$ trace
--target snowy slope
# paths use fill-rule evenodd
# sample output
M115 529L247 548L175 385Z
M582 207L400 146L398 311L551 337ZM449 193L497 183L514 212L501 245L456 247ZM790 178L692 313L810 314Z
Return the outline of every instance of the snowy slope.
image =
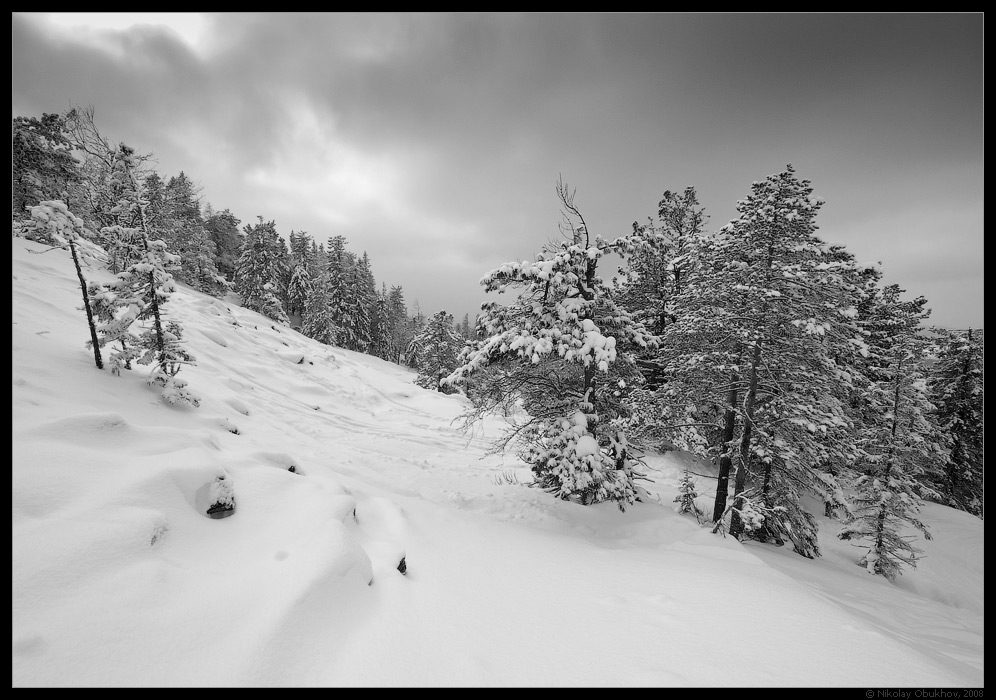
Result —
M680 686L981 687L983 683L983 521L931 504L923 514L936 535L921 566L892 584L853 565L858 550L831 537L838 524L821 520L823 559L807 561L788 550L723 538L674 511L673 497L686 459L672 454L649 457L652 500L621 513L611 503L586 508L507 481L529 477L516 457L487 454L503 423L495 417L469 434L458 428L466 400L418 388L410 371L375 358L319 344L238 306L181 288L165 308L185 329L184 341L198 362L180 374L202 399L200 408L169 407L146 384L147 366L115 377L94 368L75 275L67 253L12 239L12 686ZM237 509L230 518L208 518L212 484L221 475L232 488Z

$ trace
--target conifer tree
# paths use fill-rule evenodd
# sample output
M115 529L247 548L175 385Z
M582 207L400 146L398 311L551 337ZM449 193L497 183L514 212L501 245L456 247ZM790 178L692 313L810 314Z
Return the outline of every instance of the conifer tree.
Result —
M310 275L306 261L295 261L293 267L288 288L288 317L292 326L303 327L308 301L312 295L314 285Z
M98 337L97 343L99 347L112 346L111 350L108 354L108 366L113 375L118 376L125 370L132 370L132 360L138 356L137 348L138 340L131 330L140 310L140 301L135 299L134 303L123 304L125 297L119 296L117 284L102 285L91 281L87 289L88 301L96 321Z
M306 232L297 232L292 230L289 236L290 259L289 263L291 268L287 291L287 303L286 310L291 326L297 328L303 328L304 322L304 316L308 297L312 294L313 281L311 275L311 239Z
M857 465L861 473L854 484L852 516L839 534L840 539L857 541L868 550L857 562L870 572L892 579L901 573L902 565L915 566L920 551L911 544L913 537L906 533L911 527L930 539L929 531L918 518L922 497L936 495L925 483L934 465L946 461L948 454L942 435L930 419L935 407L930 402L922 363L930 346L920 324L929 314L923 296L908 302L900 300L902 290L896 285L888 285L876 296L865 324L869 360L865 373L869 381L864 393L863 420L858 429L859 460Z
M453 316L442 309L431 317L418 338L420 350L417 368L418 374L415 383L422 387L445 393L453 393L457 391L452 385L441 382L458 367L457 357L463 346L463 341L453 329Z
M631 249L631 239L625 236L608 242L592 234L574 202L574 192L560 181L556 190L567 220L564 240L549 243L533 262L510 262L488 273L481 281L487 292L519 289L518 298L508 306L492 302L484 303L479 322L483 337L460 354L461 365L446 381L457 383L497 362L510 368L508 391L514 391L517 380L545 382L555 377L560 390L541 399L541 392L530 392L538 400L525 408L531 415L505 439L519 438L520 456L529 464L539 485L560 498L588 504L611 499L622 509L639 497L633 450L615 421L623 409L622 397L627 385L618 370L634 364L632 348L647 346L651 335L614 302L611 288L597 274L597 262L607 254L626 255ZM499 395L484 411L496 409L502 401Z
M406 365L413 368L417 367L420 362L422 347L419 339L426 323L426 319L420 308L417 298L415 304L415 313L411 316L406 318L405 327L405 334L406 344L403 351L403 357Z
M720 472L713 518L718 522L726 511L727 480L735 468L734 504L729 531L737 537L790 538L799 554L818 557L815 521L802 507L802 496L809 492L838 507L847 508L839 482L820 465L854 461L853 430L844 401L854 378L835 358L858 341L854 318L851 265L816 236L815 217L821 205L807 180L799 180L790 165L784 171L753 184L750 196L737 204L740 216L713 236L696 236L687 241L693 265L674 301L675 319L661 334L661 358L669 379L662 392L672 424L688 433L683 443L701 453L718 459ZM751 512L771 514L759 531L743 516L753 493ZM719 445L718 453L704 452L702 447Z
M686 467L679 483L679 492L673 500L679 504L677 509L678 513L683 514L692 513L700 523L705 514L694 501L698 496L692 476Z
M355 350L359 348L362 341L361 322L355 318L356 308L354 285L356 278L354 274L355 258L346 248L346 240L341 234L329 239L326 246L330 314L333 322L338 330L338 343L344 348Z
M177 376L182 366L194 363L194 358L182 347L182 327L175 321L166 321L163 308L175 288L173 278L167 268L177 263L176 256L169 253L162 240L150 240L145 215L145 201L136 171L138 160L128 146L121 144L113 159L111 179L121 198L114 210L122 220L134 220L138 226L128 229L121 227L123 233L140 244L143 256L117 275L117 279L103 289L109 322L97 328L105 340L123 338L136 321L151 321L151 326L143 328L131 344L122 344L121 353L112 353L112 372L118 372L133 359L142 364L155 364L147 383L162 389L162 395L168 402L198 406L200 399L187 388L187 382Z
M950 445L950 455L942 470L932 482L941 502L982 518L984 509L984 482L983 477L984 455L983 422L984 416L983 335L981 330L957 331L934 329L941 337L937 361L929 371L930 396L936 407L935 420Z
M371 262L368 253L364 252L357 259L355 271L355 306L360 319L359 328L362 350L371 354L376 354L374 348L379 344L376 336L379 331L377 324L377 290Z
M370 311L373 305L366 293L366 279L358 261L354 261L346 275L346 296L337 308L345 310L339 320L343 331L342 343L345 348L359 352L367 352L370 344L370 330L371 324Z
M69 206L75 184L81 180L80 163L72 156L72 147L67 136L65 118L57 114L46 114L40 119L25 117L15 117L12 121L12 215L15 220L20 220L26 215L29 207L35 206L44 201L61 201Z
M645 225L633 224L634 249L627 259L625 268L619 269L620 277L617 281L620 303L655 336L659 336L675 318L674 300L681 289L693 261L688 254L691 239L702 234L707 217L697 198L696 188L688 187L680 194L669 190L665 191L658 205L658 225L651 220ZM656 353L651 351L638 356L638 364L650 388L657 387L665 381Z
M239 229L240 221L226 208L221 212L214 212L209 210L205 217L204 229L209 239L214 245L214 262L219 274L226 278L229 282L233 282L236 278L237 261L242 247L242 235Z
M316 280L323 276L328 270L328 257L324 245L320 244L316 241L312 239L308 262L308 270L312 280Z
M404 297L402 286L392 286L387 295L387 348L388 358L398 364L402 363L404 352L410 339L408 335L408 312Z
M235 290L241 296L244 307L261 313L281 323L288 322L283 306L279 298L278 283L282 273L282 246L273 221L264 222L262 217L258 217L258 224L251 226L247 225L244 230L245 236L242 249L237 264L237 272Z
M312 253L312 245L313 241L308 233L303 231L296 231L292 230L288 236L289 242L289 251L292 263L295 264L302 262L307 263Z
M466 340L472 340L474 337L474 332L469 319L469 314L465 313L461 322L460 325L459 331L462 337Z
M390 321L388 308L389 300L386 285L382 283L382 289L376 295L373 312L371 319L371 338L370 353L387 361L394 361L390 348Z
M264 315L274 320L283 325L289 325L290 321L285 312L283 304L278 297L276 285L272 283L267 283L263 288L264 293L262 298L260 312Z
M217 268L215 245L207 231L200 209L199 190L182 170L179 175L171 178L164 184L156 173L152 173L144 181L144 190L146 197L152 200L147 208L147 222L151 232L164 241L171 252L179 256L180 265L177 271L177 280L183 282L200 291L215 296L221 296L227 289L224 278Z
M303 316L305 321L302 330L303 334L317 341L327 345L334 345L338 343L338 329L332 316L330 292L329 272L323 271L318 279L314 281L310 293L307 298Z
M73 107L63 115L64 131L79 165L80 180L73 186L73 207L81 209L78 213L90 229L98 233L97 242L106 250L111 258L109 269L116 274L143 256L144 248L128 239L126 231L142 227L137 210L132 207L121 207L122 198L126 198L129 187L119 176L120 146L114 146L101 133L96 124L93 107L84 109ZM153 175L146 165L152 155L140 155L129 148L130 169L137 180L142 181L144 194L146 180ZM151 235L150 221L144 223L147 235ZM123 234L125 240L118 240Z

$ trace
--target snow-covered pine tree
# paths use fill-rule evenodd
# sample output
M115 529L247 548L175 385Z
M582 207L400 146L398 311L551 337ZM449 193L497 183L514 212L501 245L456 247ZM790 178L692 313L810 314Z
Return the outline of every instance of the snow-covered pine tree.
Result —
M682 477L679 483L679 491L673 500L678 503L677 512L681 514L692 513L696 519L700 523L705 514L694 501L698 496L693 478L687 467L683 471Z
M374 338L373 326L375 322L377 295L376 283L372 269L372 263L366 250L357 258L356 269L356 278L357 302L366 318L365 337L365 343L368 349L372 345Z
M290 325L286 315L286 310L289 303L288 292L290 278L292 271L292 259L286 241L278 235L275 228L267 232L266 238L274 260L274 277L271 291L280 305L280 309L284 316L280 323Z
M313 242L309 234L304 231L297 231L291 230L288 236L289 244L289 252L292 264L296 264L300 262L308 264L313 253ZM309 273L312 271L309 266Z
M622 401L629 385L622 375L637 380L633 350L653 342L649 333L614 301L612 288L597 275L597 262L607 254L626 255L632 248L629 235L608 242L592 234L574 202L574 194L561 180L556 189L566 217L565 240L549 243L533 262L509 262L490 272L480 281L488 292L518 290L517 299L507 306L492 302L483 304L478 326L483 336L460 354L461 366L445 381L457 383L495 363L504 363L512 380L507 390L526 393L538 400L525 406L530 415L507 435L504 444L518 437L521 457L532 468L537 484L557 497L586 504L613 500L622 510L639 496L632 449L616 421L624 409ZM543 392L522 385L526 382L555 382L557 391ZM502 397L498 397L482 411L499 408Z
M291 270L287 292L287 315L292 327L303 328L308 297L312 294L313 280L311 276L312 262L311 240L307 233L291 231L289 235L290 241L290 259Z
M410 367L416 368L421 361L422 346L419 339L426 324L426 318L421 309L417 299L415 302L415 312L412 316L405 318L405 332L404 336L406 341L402 354L405 364Z
M276 285L272 282L264 285L263 290L264 294L261 303L260 312L264 315L283 325L289 325L290 322L284 310L284 306L278 296L279 292Z
M869 360L864 369L868 382L863 394L862 421L858 428L859 459L857 467L862 472L853 485L852 515L839 534L840 539L857 541L868 550L857 562L870 572L892 579L901 573L902 565L915 566L920 551L911 544L913 537L907 533L912 527L930 540L928 529L918 518L922 496L936 495L925 484L925 478L936 466L946 463L948 453L941 434L930 419L935 407L930 402L923 364L930 342L920 325L930 313L923 296L911 301L900 301L902 290L896 285L888 285L877 294L864 323Z
M12 219L22 220L29 208L45 201L61 201L69 206L71 190L81 180L80 165L72 155L72 149L66 134L65 118L57 114L43 114L41 119L30 117L15 117L12 121Z
M314 284L311 278L306 261L295 261L288 286L288 317L292 327L303 327L306 320L306 312L308 300L313 293Z
M187 351L183 343L183 328L177 321L170 319L166 323L163 335L163 346L156 356L157 363L149 382L162 387L161 395L171 405L184 404L196 407L200 405L200 397L192 393L187 387L187 382L176 377L182 366L194 364L195 357Z
M112 371L119 370L133 359L142 364L155 363L147 384L162 388L162 395L168 402L198 406L201 399L187 389L187 382L177 376L182 366L194 363L194 358L181 346L182 328L176 321L165 322L164 307L176 285L168 269L177 263L177 256L168 253L162 240L150 240L145 219L145 203L136 173L138 162L131 147L121 144L113 159L111 178L121 197L115 211L123 220L132 219L139 225L130 229L121 228L125 235L139 242L142 250L142 258L117 275L117 279L103 288L103 301L107 306L108 321L97 329L106 342L110 339L122 339L136 321L151 321L151 326L144 328L133 342L122 346L122 354L112 353Z
M74 108L67 111L63 117L65 133L74 155L80 163L80 177L73 187L73 205L90 230L97 231L96 243L102 246L110 258L108 268L114 273L120 272L134 262L141 260L144 254L144 246L131 235L132 230L143 227L147 237L154 238L149 222L141 223L136 207L121 207L121 202L129 197L129 185L119 176L120 146L114 146L102 135L97 127L93 108ZM142 182L144 195L146 179L155 181L155 174L145 166L151 155L140 155L130 148L130 168L137 180Z
M312 239L310 254L308 258L308 268L311 279L316 280L323 276L328 270L328 259L325 247Z
M343 320L346 326L344 337L349 340L342 346L358 352L368 352L370 341L370 336L372 300L368 294L367 285L368 277L361 268L361 261L355 260L348 274L347 282L348 296L344 299L346 310ZM368 281L373 281L371 276Z
M214 245L214 261L219 274L231 283L236 279L236 265L242 246L242 235L239 229L240 221L227 208L221 212L212 212L208 206L208 212L205 216L204 227L209 239Z
M387 346L388 359L401 365L404 353L410 339L407 334L408 330L408 312L404 297L404 292L401 286L396 285L391 287L387 295Z
M330 296L330 287L329 274L326 269L313 283L304 308L304 325L302 329L302 334L326 345L336 345L338 341L338 329L332 316Z
M941 473L932 483L940 496L941 502L982 518L984 511L984 481L983 477L984 455L983 423L984 413L984 363L983 332L979 329L963 331L933 329L941 337L937 361L929 370L929 380L931 399L936 407L935 420L947 438L950 449L950 455Z
M223 297L230 288L224 276L217 268L215 246L202 225L197 225L187 230L187 237L184 243L185 248L181 256L181 269L184 276L183 280L193 288L215 297Z
M149 201L146 211L146 219L151 235L164 241L168 250L180 257L180 264L176 272L177 280L205 293L215 296L222 296L228 290L224 279L215 264L216 253L215 246L205 227L201 213L198 189L182 170L179 175L172 177L165 184L157 174L151 173L144 180L143 194Z
M683 284L692 261L687 255L689 242L693 237L701 235L707 218L693 187L687 187L682 194L666 190L658 205L658 225L651 220L645 225L633 224L634 249L627 259L625 267L619 269L619 278L616 282L620 304L657 337L675 319L674 300ZM661 385L664 380L654 350L638 356L637 363L650 389Z
M415 383L419 386L444 393L453 393L458 390L451 385L442 383L458 366L457 358L464 344L463 340L455 331L453 325L453 316L442 309L432 316L419 336L418 341L421 350L419 356Z
M364 351L366 336L369 331L369 318L364 314L358 295L358 275L356 271L357 263L356 257L346 247L346 238L338 234L327 241L327 266L329 285L329 302L331 317L338 331L338 344L347 349L358 351Z
M125 370L132 370L132 361L138 357L138 338L131 330L141 309L141 301L137 298L126 304L125 297L121 294L122 288L115 283L102 285L95 282L89 282L87 292L89 301L96 323L99 347L112 346L107 358L109 369L113 375L118 376Z
M376 295L371 318L371 336L370 353L387 361L395 360L390 350L390 323L388 307L389 302L386 284L382 284L382 289Z
M474 340L474 327L470 324L469 314L465 313L459 325L459 334L466 340Z
M90 346L93 350L95 364L98 369L103 369L103 361L95 321L95 315L91 305L88 290L89 286L83 274L77 248L79 244L90 246L83 234L85 227L83 220L71 213L65 203L59 200L47 200L29 208L30 219L20 223L20 234L32 240L45 241L52 245L69 248L81 290L81 295L87 319L90 337Z
M245 235L241 252L237 262L235 290L240 296L244 307L263 314L280 323L287 323L287 318L279 297L278 282L281 276L283 263L280 259L282 246L273 221L265 222L260 215L257 225L246 225L244 229Z
M740 216L714 235L693 236L687 243L692 266L674 302L675 320L662 334L660 357L669 380L663 390L673 421L701 436L684 442L689 446L717 445L720 471L714 519L726 512L726 479L733 468L736 475L730 532L739 537L749 533L743 514L749 487L758 494L758 512L784 514L767 520L763 538L790 537L798 554L817 557L815 520L803 511L802 496L807 492L846 509L841 486L821 465L853 462L852 426L843 401L853 381L847 367L837 363L835 349L856 344L851 265L816 236L815 217L822 203L807 180L799 180L790 165L785 170L753 184L749 196L737 204Z

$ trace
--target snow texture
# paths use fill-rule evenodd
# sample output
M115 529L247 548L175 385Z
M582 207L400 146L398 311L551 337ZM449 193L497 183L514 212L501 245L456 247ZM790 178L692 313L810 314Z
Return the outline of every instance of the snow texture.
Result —
M823 557L811 561L780 547L725 539L672 507L688 458L678 453L647 456L650 499L620 512L612 502L585 507L496 476L528 473L517 459L486 454L488 445L505 427L496 417L468 436L452 423L466 407L465 398L413 386L413 372L367 355L324 346L226 300L223 306L179 283L169 305L198 361L181 375L202 398L201 407L171 406L146 384L147 366L113 375L94 368L69 253L13 237L12 338L12 687L498 687L982 687L984 675L983 522L967 513L928 503L921 513L934 535L921 564L892 583L854 565L857 549L834 538L840 523L819 519ZM210 489L223 474L238 507L224 520L204 517ZM695 476L703 492L713 479Z

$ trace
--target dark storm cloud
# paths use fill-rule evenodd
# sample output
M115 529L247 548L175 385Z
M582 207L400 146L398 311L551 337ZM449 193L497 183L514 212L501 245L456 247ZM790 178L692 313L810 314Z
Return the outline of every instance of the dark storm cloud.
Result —
M480 296L477 279L505 260L531 258L558 230L560 211L553 189L560 174L573 186L594 232L613 238L654 213L663 190L695 186L715 229L736 215L734 204L759 180L791 163L827 202L818 220L825 239L847 245L860 259L882 260L886 275L917 294L923 271L913 267L914 239L948 247L935 261L938 276L957 270L979 305L930 299L956 325L981 314L982 266L983 93L982 14L448 14L222 13L210 15L210 30L195 48L156 28L69 39L32 18L12 15L13 113L29 116L91 102L107 135L156 154L166 175L183 170L204 185L204 198L246 220L276 219L279 231L307 230L319 240L345 234L353 251L369 251L378 280L400 285L428 311ZM965 227L955 232L940 223L955 218Z

